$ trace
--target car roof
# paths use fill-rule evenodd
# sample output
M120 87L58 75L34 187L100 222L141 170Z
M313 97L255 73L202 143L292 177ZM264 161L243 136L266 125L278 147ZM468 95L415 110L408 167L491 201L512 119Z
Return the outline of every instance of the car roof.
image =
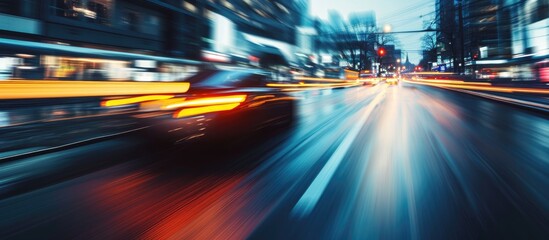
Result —
M268 77L268 73L260 70L250 69L252 70L242 69L234 70L206 69L208 70L203 70L184 80L191 83L191 87L209 87L213 86L220 87L228 87L238 83L239 79L243 79L253 75L263 76Z

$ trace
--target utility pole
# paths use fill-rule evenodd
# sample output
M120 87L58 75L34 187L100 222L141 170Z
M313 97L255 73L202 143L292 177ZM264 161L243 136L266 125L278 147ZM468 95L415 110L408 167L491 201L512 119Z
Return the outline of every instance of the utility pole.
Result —
M463 0L458 0L459 27L460 37L460 62L461 66L459 68L459 73L464 73L465 67L465 53L464 34L464 30L463 11Z

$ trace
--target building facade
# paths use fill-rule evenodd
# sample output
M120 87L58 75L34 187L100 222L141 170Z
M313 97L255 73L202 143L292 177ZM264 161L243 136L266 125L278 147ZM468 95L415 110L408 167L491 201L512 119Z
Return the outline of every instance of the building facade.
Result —
M232 62L233 60L218 52L235 53L243 53L240 60L247 61L248 57L242 49L247 50L269 45L262 49L271 53L282 51L290 57L294 54L297 41L296 23L303 20L297 13L300 6L292 0L263 1L195 0L1 0L0 5L0 49L0 76L9 71L16 73L15 78L83 79L92 75L86 72L102 72L110 79L154 79L154 76L168 72L180 71L182 66L175 66L160 63L156 60L144 64L144 59L153 59L147 56L171 57L165 61L198 60ZM29 44L38 46L42 43L51 44L39 52L30 52L23 48L16 48L23 51L6 53L10 46L21 46L26 43L9 42L11 40L24 40ZM67 53L73 57L70 59L58 55ZM120 69L119 74L114 73L114 69ZM60 52L55 51L59 48L65 48ZM15 55L32 57L21 58ZM273 46L281 50L272 50ZM78 51L74 47L81 47ZM11 71L15 67L18 71ZM283 59L280 63L286 63Z
M46 0L42 1L22 0L8 0L2 2L0 9L2 23L14 23L15 26L0 25L0 29L2 37L13 37L37 41L52 42L61 42L72 45L79 46L156 54L178 57L195 58L197 53L196 49L202 44L197 31L206 27L202 23L199 10L190 11L181 5L176 5L174 1L152 1L141 0L137 1L123 0Z
M454 0L436 0L436 27L438 30L436 34L437 50L438 64L446 66L449 71L457 71L456 64L458 66L461 52L459 48L461 45L459 35L458 19L457 14L458 14Z
M227 59L239 59L245 61L250 60L252 64L264 66L275 64L281 64L285 65L290 62L295 62L296 47L299 43L300 32L298 28L299 24L303 19L298 13L299 3L292 0L262 1L256 1L246 0L242 1L230 0L211 0L206 2L205 14L206 20L211 27L211 32L204 37L208 43L207 49ZM267 62L267 59L276 60Z
M444 64L455 71L460 70L460 64L463 58L466 73L482 78L505 78L519 80L532 80L541 79L539 72L543 72L549 55L548 51L549 37L549 0L436 0L437 26L437 49L438 65Z

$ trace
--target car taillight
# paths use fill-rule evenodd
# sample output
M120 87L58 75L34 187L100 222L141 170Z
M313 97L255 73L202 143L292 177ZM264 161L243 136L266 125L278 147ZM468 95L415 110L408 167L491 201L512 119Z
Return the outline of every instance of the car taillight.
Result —
M203 98L199 98L184 100L180 102L172 103L162 107L166 110L177 109L181 109L174 113L173 118L180 118L197 115L214 112L225 111L231 110L237 107L246 100L247 95L230 95L228 96L209 97Z
M209 106L201 107L186 108L178 111L174 113L173 117L176 118L180 118L198 115L215 112L226 111L231 110L239 106L240 103L234 103L230 104L222 104Z
M193 107L213 105L227 104L244 102L246 99L246 95L228 95L230 96L207 97L203 98L199 98L184 100L179 102L171 103L162 107L165 110L169 110L188 107Z

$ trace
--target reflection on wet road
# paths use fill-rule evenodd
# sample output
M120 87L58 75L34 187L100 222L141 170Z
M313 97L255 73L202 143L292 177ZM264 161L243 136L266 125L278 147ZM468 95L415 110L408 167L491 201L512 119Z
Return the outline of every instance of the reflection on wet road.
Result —
M299 100L297 123L291 129L280 129L226 146L209 145L195 146L151 147L134 139L125 141L115 140L1 165L0 194L24 184L24 188L11 196L3 194L0 203L0 235L13 238L38 238L51 235L57 238L230 239L252 238L257 239L437 239L491 238L542 239L549 234L549 185L549 122L546 117L498 103L444 90L402 83L396 86L383 85L329 90L318 90L295 93ZM38 186L33 177L48 178L48 174L65 176L50 184ZM65 175L68 170L79 174Z

